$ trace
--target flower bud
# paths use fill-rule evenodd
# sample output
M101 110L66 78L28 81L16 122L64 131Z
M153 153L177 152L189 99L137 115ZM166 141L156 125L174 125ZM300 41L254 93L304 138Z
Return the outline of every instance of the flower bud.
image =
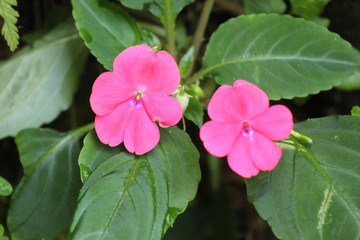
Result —
M205 95L202 89L199 85L195 85L195 84L191 86L191 88L195 93L198 97L203 98Z
M189 102L189 97L191 97L187 94L183 92L184 93L175 93L174 96L180 103L182 108L183 112L184 113L187 107Z

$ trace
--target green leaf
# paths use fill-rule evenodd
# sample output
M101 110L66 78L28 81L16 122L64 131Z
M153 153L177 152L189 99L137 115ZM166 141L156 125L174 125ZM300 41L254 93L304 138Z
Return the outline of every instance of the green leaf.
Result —
M190 99L189 97L189 102L184 114L185 117L193 122L200 128L203 124L203 119L204 111L203 107L198 98L193 95L191 95Z
M130 8L138 10L142 10L146 5L151 4L155 1L153 0L119 0L123 5L129 8Z
M134 9L141 10L145 8L147 8L156 16L161 18L165 16L167 14L171 14L176 20L176 17L181 10L187 5L195 1L196 0L118 0L125 6Z
M283 0L244 0L245 13L247 14L256 13L283 13L286 9L286 5Z
M196 124L199 128L202 126L203 122L204 108L200 101L199 97L204 97L204 94L202 90L199 85L195 84L191 84L193 85L187 85L186 87L182 85L178 88L178 89L173 95L180 103L182 107L184 114L185 118L186 118Z
M161 44L161 42L159 38L153 33L149 31L143 30L141 30L142 43L146 44L147 45L152 47L156 46L160 46Z
M349 78L346 79L339 85L335 87L341 90L347 91L358 90L360 89L360 71L357 72L349 77Z
M79 155L79 138L91 129L87 126L67 133L61 133L48 129L27 129L20 132L15 139L19 150L21 162L24 168L25 174L12 196L8 219L8 227L13 240L22 239L31 240L48 239L52 239L56 237L67 228L73 215L75 209L76 201L81 184L79 176L79 169L76 161Z
M140 10L141 9L146 8L152 12L156 16L160 19L164 27L166 35L166 47L170 54L176 58L176 37L177 35L175 31L176 27L176 18L179 12L187 5L195 0L129 0L118 0L123 4L128 7L133 8Z
M3 227L0 223L0 240L8 240L8 239L5 235L4 237L4 232L5 232Z
M13 189L11 185L7 180L0 176L0 196L8 196L12 193ZM0 235L1 237L1 233Z
M171 11L174 16L176 16L174 17L176 20L176 17L180 12L184 7L195 1L196 0L155 0L155 1L159 7L163 9L163 14L167 14L165 13L169 10L166 9L170 6L172 11ZM151 9L153 13L156 13L155 9L150 8L150 11Z
M157 147L147 154L139 156L128 153L122 146L114 148L101 144L93 131L85 139L83 148L80 155L79 163L83 172L85 168L87 178L78 198L78 204L70 230L70 239L84 239L88 238L95 239L144 239L149 240L161 238L173 223L178 215L184 211L189 201L194 198L200 178L199 155L187 134L175 127L161 129L161 139Z
M306 135L312 139L312 143L304 142L292 137L294 144L282 144L283 156L275 170L270 172L264 172L253 178L247 180L248 197L262 217L267 220L276 236L280 239L297 239L302 240L315 239L319 240L338 239L358 239L360 232L360 193L359 189L360 183L360 121L358 117L342 116L340 117L329 117L310 120L296 124L296 130Z
M353 106L351 110L351 115L353 116L360 117L360 106Z
M289 98L305 96L329 89L349 77L360 68L360 55L358 51L352 48L350 44L337 35L314 23L288 16L258 14L242 16L230 20L225 23L213 34L207 47L203 62L203 69L194 76L195 80L204 76L213 76L218 83L231 85L237 79L245 79L257 85L265 91L271 99L276 100L282 98Z
M18 30L16 26L16 24L18 20L19 15L18 12L11 6L17 6L17 1L15 0L0 0L0 15L4 20L3 26L2 27L1 32L5 39L11 51L14 51L17 47L19 43L19 37Z
M191 3L196 0L119 0L122 4L128 7L140 10L144 8L149 10L156 16L160 19L163 25L166 35L166 47L169 52L176 58L176 37L179 35L175 33L176 27L176 20L177 16L182 9L187 5Z
M89 53L78 36L75 28L68 23L60 25L41 39L34 43L33 47L26 48L20 51L8 60L0 63L0 105L2 106L0 110L0 138L8 136L13 136L22 129L39 126L49 122L56 118L61 111L67 109L72 101L73 95L77 88L80 75Z
M106 0L94 0L90 1L86 0L72 0L73 14L79 32L86 45L91 51L93 55L97 58L99 62L103 64L106 69L111 70L114 58L127 47L141 43L141 34L134 20L123 10L118 6Z
M180 61L179 66L180 74L182 79L186 79L190 73L191 69L192 70L194 59L193 60L194 56L193 57L194 50L192 46L185 54Z
M328 18L324 18L319 17L310 19L308 19L316 23L321 26L328 28L330 24L330 20Z
M318 17L322 13L324 8L328 3L331 0L290 0L291 4L291 12L294 14L298 15L307 19L312 19Z

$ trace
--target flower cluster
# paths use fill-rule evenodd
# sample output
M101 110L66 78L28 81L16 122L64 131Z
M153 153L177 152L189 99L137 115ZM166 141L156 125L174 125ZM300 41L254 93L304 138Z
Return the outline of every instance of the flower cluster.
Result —
M113 147L117 146L123 142L126 149L130 152L140 155L150 151L156 146L160 137L157 121L162 128L177 124L180 120L182 115L182 108L179 102L171 96L179 86L180 76L177 64L171 56L165 51L154 52L151 48L145 45L138 45L126 49L115 58L113 66L113 72L102 73L95 81L90 99L91 106L96 115L95 122L95 129L100 141ZM211 99L208 108L208 114L211 120L205 123L200 130L200 137L207 151L218 157L227 156L229 166L236 173L246 178L254 176L263 171L274 169L281 157L282 149L274 142L288 137L293 127L293 118L289 109L282 105L269 106L269 100L266 94L258 87L244 80L236 80L233 86L224 85L218 88Z
M227 156L229 166L235 172L243 177L247 178L257 175L260 171L273 170L277 164L281 157L282 151L280 147L273 142L287 138L293 128L293 118L289 109L282 105L276 105L269 107L269 100L266 94L258 87L244 80L236 80L233 86L224 85L218 88L209 103L208 110L208 115L212 120L204 124L200 131L200 136L208 152L218 157L222 157Z

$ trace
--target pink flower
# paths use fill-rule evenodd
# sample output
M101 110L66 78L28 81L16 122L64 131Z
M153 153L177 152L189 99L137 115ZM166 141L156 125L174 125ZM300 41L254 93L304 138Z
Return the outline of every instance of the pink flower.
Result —
M233 86L224 85L218 88L210 101L208 108L208 115L212 120L205 123L200 130L200 137L207 151L218 157L222 157L227 156L229 166L236 173L246 178L249 178L258 174L260 170L263 171L273 170L281 158L282 152L281 148L273 142L287 138L293 128L293 122L292 115L289 109L282 105L276 105L269 107L269 100L266 94L256 86L244 80L236 80Z
M182 114L182 109L180 104L175 98L170 96L177 88L180 82L180 76L177 64L171 56L165 51L159 51L154 53L150 47L145 45L137 45L126 49L115 58L113 65L113 72L105 72L100 75L94 83L90 100L91 106L96 115L95 122L95 130L101 142L112 147L119 145L123 142L128 151L140 155L150 151L156 146L160 138L160 134L156 121L162 127L166 127L177 124L181 118Z

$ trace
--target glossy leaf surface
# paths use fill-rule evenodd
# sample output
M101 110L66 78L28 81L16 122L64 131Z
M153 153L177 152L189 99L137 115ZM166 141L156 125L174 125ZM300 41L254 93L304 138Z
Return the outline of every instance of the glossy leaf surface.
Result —
M187 206L188 202L194 198L200 178L200 172L198 160L199 155L187 134L175 127L161 129L161 139L157 147L147 154L139 156L128 153L123 146L112 148L100 143L95 133L90 133L85 139L85 145L81 152L79 160L83 179L86 180L80 194L77 207L70 231L70 239L150 239L160 239L175 220L178 214L182 213Z
M281 239L320 239L358 239L360 234L360 193L359 189L360 181L360 121L359 117L342 116L340 117L329 117L309 120L295 125L296 130L312 139L312 143L306 142L300 139L294 139L294 145L282 144L283 156L279 164L273 172L262 172L259 176L247 180L248 199L254 204L257 210L264 219L268 221L277 237Z
M81 184L77 162L80 150L79 143L79 138L90 129L81 129L66 133L61 133L48 129L27 129L20 132L15 138L20 154L20 158L25 174L16 189L12 197L8 218L8 227L13 240L22 239L32 240L45 239L54 239L63 231L67 228L71 220L75 207L78 194Z
M141 34L134 20L119 6L106 0L94 0L90 1L86 0L72 0L73 10L73 15L80 34L86 45L91 51L93 55L97 58L99 62L103 64L106 69L111 70L114 58L127 47L141 43Z
M358 51L352 48L350 44L337 35L314 23L288 16L258 14L242 16L230 20L225 23L213 34L207 47L203 62L203 69L194 77L213 76L218 83L232 85L236 79L245 79L259 86L273 99L300 97L326 90L346 79L360 69L360 55Z
M59 26L50 32L32 46L22 50L9 59L0 64L0 102L1 106L0 113L0 138L8 136L13 136L22 129L39 126L49 122L56 118L60 112L68 108L73 99L73 95L77 88L79 77L82 72L84 64L88 56L88 52L78 35L75 28L72 23L67 23Z

